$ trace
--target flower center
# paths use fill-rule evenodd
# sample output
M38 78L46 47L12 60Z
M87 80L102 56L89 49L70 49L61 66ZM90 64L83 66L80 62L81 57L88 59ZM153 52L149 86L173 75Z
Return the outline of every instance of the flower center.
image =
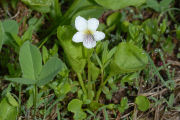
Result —
M88 30L87 31L86 29L85 34L90 35L94 34L93 33L92 31Z

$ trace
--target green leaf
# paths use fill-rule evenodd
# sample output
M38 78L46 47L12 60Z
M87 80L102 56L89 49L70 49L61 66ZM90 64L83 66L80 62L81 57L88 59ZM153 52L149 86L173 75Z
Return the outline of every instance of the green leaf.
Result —
M170 3L171 4L173 0L161 0L160 2L161 12L165 11L166 10L170 7Z
M70 102L68 105L68 111L75 113L74 114L73 118L76 120L81 120L85 119L87 115L85 114L87 113L83 112L82 107L83 102L81 100L77 99L74 99L71 101Z
M81 100L77 99L73 99L73 101L72 99L68 105L68 111L75 113L81 110L81 109L83 102Z
M43 63L45 64L47 61L49 57L49 53L46 47L44 45L42 48L42 53Z
M31 40L32 39L33 31L34 27L33 26L29 26L27 30L25 32L22 37L22 41L24 42L28 40Z
M61 10L61 9L60 5L59 0L53 0L52 3L52 10L50 12L51 17L56 21L57 20L59 20L62 15Z
M50 81L54 79L54 78L58 73L59 72L64 68L64 64L60 59L56 57L52 57L52 59L51 57L43 67L41 72L38 78L38 80L37 85L39 86L44 85Z
M137 96L135 100L135 102L137 105L139 110L144 111L148 110L150 107L150 103L147 97L143 96Z
M29 43L28 41L24 43L20 49L19 58L20 64L23 74L23 78L31 79L33 80L37 80L39 74L42 68L42 59L41 54L38 48L30 43L30 41Z
M139 6L147 1L145 0L94 0L99 4L103 6L103 7L115 10L124 8L130 6Z
M64 83L66 84L61 84L57 87L59 87L59 92L64 95L66 95L70 90L71 92L71 85L68 83Z
M112 99L112 93L108 87L104 86L102 90L104 94L105 94L107 99L109 100Z
M121 84L123 87L125 83L128 83L129 85L133 85L134 80L137 78L138 78L138 73L137 72L123 76L123 78L121 80Z
M73 116L74 120L84 120L87 116L85 112L80 111L74 114L76 115Z
M23 2L30 7L35 10L39 12L46 13L50 12L51 8L52 2L51 0L22 0L22 2Z
M25 78L4 78L7 80L12 82L16 82L22 84L35 84L36 82L36 81L31 79Z
M99 109L101 106L102 108L102 104L99 103L95 101L92 101L90 104L89 108L91 109L89 110L95 111Z
M148 20L144 21L142 25L143 25L144 31L148 36L152 36L153 34L157 34L158 26L158 21L155 19L146 19Z
M95 81L98 77L100 73L100 69L97 67L96 66L94 63L90 62L88 67L92 81Z
M147 7L149 7L153 9L157 12L160 12L161 11L159 3L158 4L157 0L147 0Z
M123 97L121 100L120 105L118 108L119 112L124 113L125 110L128 109L129 105L128 107L128 101L127 97Z
M63 49L65 54L66 59L67 57L68 62L72 68L76 73L82 73L82 72L84 69L86 63L86 59L83 55L83 48L82 43L74 43L72 40L72 38L75 33L75 29L74 29L70 26L59 26L58 31L57 29L57 34L59 41L59 42Z
M90 5L92 4L87 0L74 0L72 4L65 14L64 15L65 18L71 18L77 11Z
M115 12L109 16L108 17L106 21L107 25L110 26L114 24L118 24L116 23L120 22L121 16L120 12L118 11L119 12Z
M175 101L175 97L173 93L172 93L169 98L168 105L168 107L173 107L174 101Z
M146 67L146 66L148 62L148 58L144 51L144 50L141 49L134 45L130 43L123 42L121 43L117 46L117 48L116 53L115 53L110 65L110 70L112 71L110 71L111 73L109 74L113 75L125 73L129 73L134 72L141 70Z
M0 52L3 44L4 38L4 30L1 20L0 22Z
M17 35L18 33L19 27L17 22L13 20L5 20L2 22L5 34L3 43L8 43L12 42L12 38L11 35L14 34L12 35Z
M18 103L10 93L8 92L6 95L7 98L10 104L15 107L18 107Z
M106 10L102 7L97 6L93 5L91 6L85 7L79 11L75 14L73 16L71 22L72 25L74 25L74 22L77 16L81 16L87 19L92 18L100 18L104 12Z
M1 107L0 112L0 120L16 120L18 112L17 114L17 105L18 105L16 100L10 95L10 92L9 95L6 96L6 97L1 100L0 105L0 109Z

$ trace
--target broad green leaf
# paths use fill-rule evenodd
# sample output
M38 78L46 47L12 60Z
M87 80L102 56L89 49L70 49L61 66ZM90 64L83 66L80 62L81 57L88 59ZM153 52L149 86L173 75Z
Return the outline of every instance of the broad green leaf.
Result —
M85 112L80 111L74 114L76 115L73 116L74 120L84 120L87 116Z
M35 84L37 82L35 80L26 78L4 78L9 81L18 83L23 84Z
M64 83L66 84L61 84L58 86L59 90L60 93L64 95L66 95L71 89L71 85L68 83Z
M49 82L54 79L54 78L58 73L60 71L64 68L64 64L60 59L56 57L51 57L53 58L50 58L42 68L42 70L38 78L38 80L37 85L39 86L47 84Z
M146 66L148 63L148 58L144 51L144 50L141 49L134 45L130 43L123 42L121 43L117 46L116 54L115 52L114 56L110 64L110 74L113 75L125 73L129 73L134 72L141 70L146 67Z
M51 0L22 0L22 2L23 2L30 7L35 10L39 12L46 13L50 12L51 8L52 2Z
M16 120L17 116L17 112L18 108L17 107L18 103L17 102L10 94L10 92L7 98L7 96L1 100L0 105L0 120Z
M83 102L81 100L77 99L74 99L71 101L70 102L68 105L68 111L75 113L74 114L73 118L76 120L81 120L85 119L87 115L85 114L87 113L83 112L82 107Z
M86 62L86 60L83 55L83 48L82 43L74 43L72 40L72 38L75 33L75 29L74 29L70 26L59 26L58 31L57 29L57 34L59 41L59 42L63 49L65 54L66 59L67 57L68 62L71 66L74 71L78 73L82 73L82 72L84 69Z
M137 96L135 100L135 104L136 103L139 110L144 111L148 110L150 106L150 102L147 97L143 96Z
M4 32L5 32L4 39L3 43L8 43L12 42L12 39L11 35L14 34L12 35L17 35L18 33L19 27L17 22L13 20L5 20L1 23L3 24Z
M170 7L170 4L174 1L172 0L161 0L159 5L160 5L161 9L161 13L162 12L166 10Z
M70 102L68 105L68 111L75 113L79 111L81 111L82 107L81 109L83 102L81 100L77 99L74 99L71 101Z
M115 10L124 8L130 6L139 6L147 1L145 0L94 0L99 4L103 6L103 7Z
M153 9L157 12L160 12L161 8L160 10L160 6L158 2L156 1L158 0L147 0L147 7L149 7Z
M1 20L0 22L0 52L3 44L4 38L4 30Z
M30 41L29 43L28 41L24 43L20 49L19 58L20 64L23 74L23 78L25 78L35 80L37 79L40 72L42 68L42 59L41 54L38 48L30 43Z

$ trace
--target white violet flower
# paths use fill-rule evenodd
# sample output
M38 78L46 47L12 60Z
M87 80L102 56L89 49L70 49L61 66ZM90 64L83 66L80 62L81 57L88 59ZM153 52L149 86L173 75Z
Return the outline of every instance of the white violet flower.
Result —
M79 31L73 36L72 40L77 43L82 42L85 47L89 49L95 47L96 45L96 41L99 41L105 38L105 34L103 32L97 31L96 31L99 25L99 21L95 18L90 18L92 19L87 20L80 16L78 16L77 18L76 16L75 23L75 28Z

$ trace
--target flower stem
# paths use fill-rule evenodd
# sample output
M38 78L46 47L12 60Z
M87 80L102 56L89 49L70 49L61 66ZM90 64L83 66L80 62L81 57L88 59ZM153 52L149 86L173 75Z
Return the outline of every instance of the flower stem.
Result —
M18 113L20 117L21 114L21 96L22 88L22 84L19 84L19 108Z
M109 75L103 83L103 80L102 80L99 88L96 95L96 102L98 102L99 98L103 88L111 77L113 76Z
M82 77L80 73L77 73L78 79L84 93L87 99L87 91L86 91L84 83Z
M34 120L36 119L36 108L37 96L37 85L35 83L34 88L34 98L33 103L34 101L33 105L34 103L34 118L33 116Z
M88 92L87 90L88 94L88 98L91 99L93 99L93 96L90 94L89 94L92 90L92 84L91 75L92 73L90 72L92 72L90 68L91 68L91 65L90 56L88 56L88 82L87 87L88 85Z

